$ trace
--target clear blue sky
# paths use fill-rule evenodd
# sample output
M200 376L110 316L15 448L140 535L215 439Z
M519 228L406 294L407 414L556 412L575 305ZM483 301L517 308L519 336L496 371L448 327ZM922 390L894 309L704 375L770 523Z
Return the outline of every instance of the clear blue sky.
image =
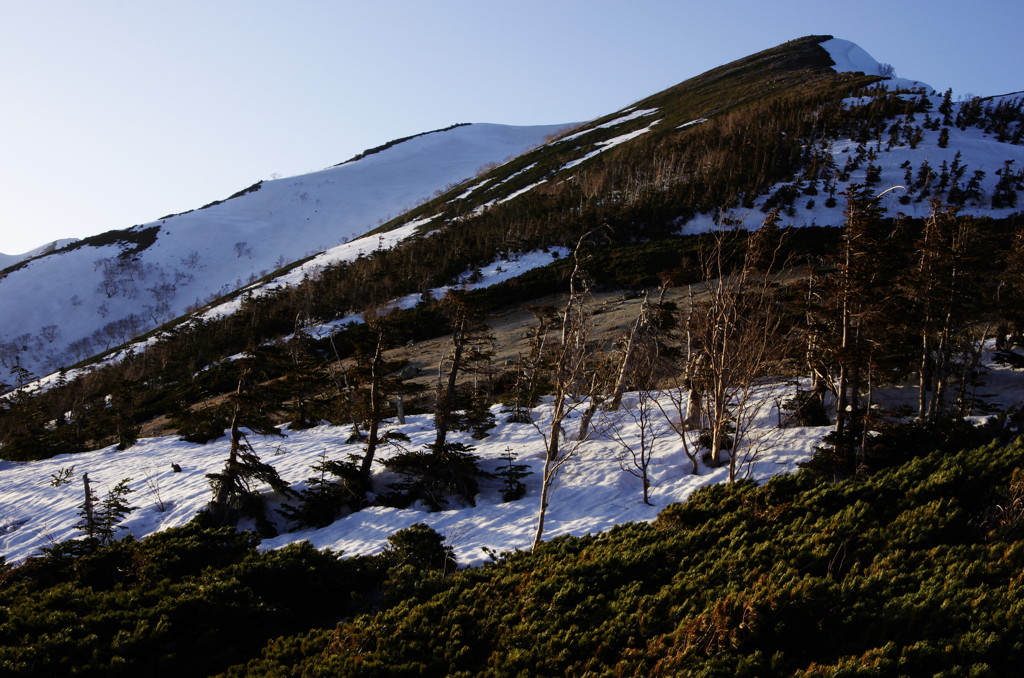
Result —
M713 67L806 34L828 34L856 42L879 61L894 64L897 73L958 94L995 94L1024 89L1024 60L1020 48L1024 3L1019 0L840 2L829 0L695 2L635 0L403 1L337 1L186 0L22 2L0 1L0 253L17 254L60 237L79 237L149 221L219 199L272 174L287 176L328 166L388 140L461 122L490 122L527 125L581 121L605 114Z

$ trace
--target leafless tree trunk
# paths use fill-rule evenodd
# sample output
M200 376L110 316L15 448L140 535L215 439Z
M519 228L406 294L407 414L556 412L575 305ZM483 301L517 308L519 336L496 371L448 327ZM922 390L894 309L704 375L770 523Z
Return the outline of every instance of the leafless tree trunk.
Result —
M662 432L653 419L653 414L659 406L654 390L660 374L657 342L648 340L634 344L630 379L636 386L636 401L619 411L618 420L610 430L610 437L622 448L616 459L622 469L641 480L643 502L650 506L650 469L653 459L654 446Z
M83 516L83 521L87 536L91 538L95 536L96 532L95 505L95 495L91 489L88 473L83 473L82 477L84 488L84 502L82 506Z
M335 385L338 395L348 406L344 409L350 413L350 420L353 437L359 438L359 421L355 414L356 410L356 396L347 374L344 370L340 370L340 378L339 371L341 360L339 353L335 344L333 334L329 338L330 344L335 357L335 364L328 364L328 372Z
M444 363L448 353L442 353L438 366L436 390L436 399L434 419L435 429L435 437L434 448L437 452L442 449L446 441L450 423L451 412L456 396L457 377L462 363L462 357L466 342L465 327L466 319L463 317L456 320L454 331L451 342L451 354L449 370L446 379L444 373Z
M435 392L435 406L434 419L436 435L433 450L440 451L446 443L448 432L452 429L454 415L459 398L458 389L458 376L467 371L478 377L482 371L486 371L493 353L493 335L482 318L458 292L449 292L444 301L446 313L451 320L453 331L449 350L443 353L439 359Z
M735 232L720 231L714 235L710 246L701 255L702 270L707 281L700 299L687 315L687 332L691 342L691 387L699 393L702 418L707 427L705 434L709 441L711 465L725 464L724 453L728 456L730 482L736 480L742 468L753 462L761 444L747 444L747 438L767 401L762 394L755 393L760 378L770 374L786 353L781 329L782 315L776 307L774 289L779 266L779 245L770 246L763 229L748 236L746 253L741 256L736 252L735 242L740 236Z
M534 421L534 426L544 440L545 448L544 466L541 478L541 493L537 525L532 547L536 548L542 542L547 512L554 483L560 470L577 452L588 436L569 436L562 427L569 417L597 394L598 384L592 373L591 348L588 344L590 329L589 287L580 260L582 248L592 231L581 237L574 252L575 266L570 278L570 293L561 317L560 337L550 369L553 387L551 420L546 426Z
M361 470L365 475L370 473L376 450L379 444L379 429L383 413L383 399L381 393L381 384L383 377L383 353L385 340L383 330L378 330L377 340L373 356L370 363L369 406L369 417L366 448L361 463Z
M692 435L700 430L700 405L701 399L688 376L684 376L665 392L669 402L669 406L664 405L660 399L656 399L655 403L659 408L673 430L679 437L682 450L691 463L693 475L699 475L699 449L696 440L691 440Z
M624 339L621 357L619 363L615 383L606 408L610 410L617 410L620 406L622 397L629 377L632 372L635 349L641 334L649 324L649 300L646 290L638 315L630 327Z

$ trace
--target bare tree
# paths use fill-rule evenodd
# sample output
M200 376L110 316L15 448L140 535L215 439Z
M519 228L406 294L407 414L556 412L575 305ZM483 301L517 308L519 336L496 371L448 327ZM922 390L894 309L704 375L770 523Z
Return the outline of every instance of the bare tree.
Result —
M377 449L380 445L395 444L408 441L406 435L397 430L381 432L381 426L385 419L389 399L403 391L402 378L394 372L400 367L400 363L386 360L384 354L394 341L394 329L388 316L371 309L364 313L367 327L370 331L367 342L357 347L355 364L346 377L353 376L357 384L356 389L349 392L357 394L356 406L366 424L366 433L357 435L366 445L360 468L364 475L369 476Z
M555 345L549 369L553 392L550 421L545 424L532 422L543 439L545 448L544 466L541 479L541 492L538 520L532 547L536 548L542 540L547 509L549 505L553 486L561 469L574 457L588 436L570 436L563 427L573 413L587 405L599 389L592 363L593 348L588 344L591 326L591 310L589 302L589 284L580 259L582 249L592 231L581 237L574 251L574 267L570 277L570 292L561 316L560 335Z
M557 312L552 306L530 308L536 321L529 335L530 353L525 356L521 354L514 360L515 370L515 380L508 399L509 423L532 423L531 409L538 395L539 385L538 375L541 370L542 358L547 353L547 344L551 328L558 321Z
M961 414L968 409L964 392L971 370L977 363L975 332L982 300L988 296L975 279L979 256L982 251L977 241L981 240L970 218L957 216L957 207L944 208L937 199L932 199L930 216L925 219L923 231L915 246L917 257L914 267L903 283L904 292L913 303L911 308L917 312L916 324L920 342L918 377L918 417L923 420L933 420L947 413L948 392L954 377L959 377L961 392L957 400Z
M435 407L434 420L436 432L433 447L434 451L441 451L447 443L447 433L459 424L455 411L459 405L458 378L463 371L477 372L492 358L494 338L479 312L472 308L460 292L450 291L444 301L444 309L451 321L453 332L449 349L442 353L438 366L435 394Z
M678 434L683 452L691 463L693 475L699 475L699 449L696 437L692 434L698 431L701 419L700 412L699 392L693 388L692 381L685 374L678 376L675 383L663 394L668 400L667 404L661 399L656 399L655 403L665 417L673 431Z
M629 380L635 387L635 400L627 403L626 407L619 410L618 419L610 430L610 436L621 448L616 460L622 469L641 480L643 502L650 506L650 469L653 459L654 445L664 432L653 417L660 407L657 403L656 386L662 371L657 342L650 335L644 336L635 331L630 333L632 341L630 367L627 378L620 370L618 381ZM617 400L621 403L622 395L618 394Z
M669 400L666 404L663 397L655 400L655 402L673 430L678 434L683 452L692 464L692 475L699 475L699 448L696 436L691 435L700 430L702 419L702 397L699 381L693 377L700 372L702 356L693 350L693 338L690 331L694 326L694 311L696 307L692 285L688 288L689 298L686 313L682 320L682 327L684 332L682 369L670 371L671 385L663 395Z
M365 448L360 465L360 472L369 478L377 450L383 445L397 445L401 450L401 443L408 442L408 437L398 429L382 431L382 426L389 413L389 400L417 390L413 385L405 383L401 370L404 360L387 360L385 352L395 344L395 329L389 316L372 307L364 312L365 322L362 327L365 331L349 333L349 352L353 355L347 366L341 366L342 361L333 337L330 341L337 364L328 366L328 376L337 388L339 415L351 422L352 432L349 442L365 444Z
M706 281L700 298L693 300L686 321L689 384L696 397L689 400L687 418L692 418L691 406L699 408L703 442L708 448L710 465L721 466L728 459L730 481L734 481L742 469L754 461L762 441L746 440L768 401L757 391L761 379L779 366L779 358L787 353L783 348L782 317L774 293L775 281L780 268L780 240L777 228L770 221L747 237L745 252L740 248L745 235L737 231L719 231L711 235L710 244L700 254L701 267Z
M384 372L383 355L387 335L382 325L375 325L369 317L366 324L376 329L376 340L373 345L372 356L367 362L365 366L368 373L368 400L366 448L361 464L361 471L365 474L369 474L379 441L379 429L383 416L385 400L383 393Z
M634 365L634 358L639 346L641 351L651 349L649 345L652 333L651 306L647 293L645 291L638 315L623 338L615 381L607 406L611 410L618 409L629 378L638 371ZM654 365L644 365L640 372L653 369ZM661 298L659 302L664 300L665 285L661 290ZM656 361L655 356L648 355L644 357Z

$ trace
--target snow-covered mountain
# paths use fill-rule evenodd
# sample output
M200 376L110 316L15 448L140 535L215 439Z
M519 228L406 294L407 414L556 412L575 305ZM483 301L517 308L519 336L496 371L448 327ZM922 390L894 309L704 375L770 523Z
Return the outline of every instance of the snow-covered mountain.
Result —
M269 286L291 285L322 267L392 245L421 230L445 228L442 211L458 205L460 215L477 214L536 191L546 191L574 181L615 154L669 137L694 133L729 110L717 108L683 115L688 105L669 90L556 136L566 125L527 127L475 124L417 136L320 172L258 183L224 201L187 213L72 243L43 256L22 255L0 278L0 381L14 383L27 375L8 373L15 364L41 376L114 347L220 295L232 292L284 265L324 252ZM754 228L773 204L784 208L784 225L839 225L842 221L842 193L849 185L869 183L881 191L894 187L881 204L891 214L926 215L936 182L946 182L941 191L960 190L963 212L1001 217L1017 211L1015 204L992 204L1006 167L1024 168L1024 147L981 125L934 124L944 96L922 82L895 77L894 68L880 63L853 42L831 38L820 43L836 71L884 77L873 95L846 98L844 105L854 110L896 89L905 101L923 102L932 112L894 116L885 124L897 127L883 139L828 138L813 150L819 162L826 157L836 169L830 182L782 181L726 212L732 221ZM714 227L725 213L717 209L678 218L679 233L695 233ZM451 189L432 213L417 211L406 220L398 217L424 199ZM355 243L349 242L392 218L404 228ZM950 101L952 118L978 101ZM932 170L926 187L912 186L923 166ZM479 169L516 158L466 183ZM235 306L227 305L215 313L230 312Z
M282 179L262 181L224 201L194 211L71 243L64 242L0 262L12 267L0 275L0 369L0 381L12 381L6 370L17 364L35 374L45 374L119 344L221 294L227 293L285 264L356 238L441 190L473 176L483 166L496 164L539 144L565 125L519 127L491 124L471 124L416 136L325 170Z
M674 136L683 140L727 112L728 108L701 109L700 117L681 113L689 103L675 96L672 89L556 136L566 125L527 127L475 124L424 134L384 146L341 165L305 175L260 182L222 202L146 224L0 260L9 267L0 276L0 382L14 383L28 375L9 372L16 364L38 377L91 357L299 259L324 253L269 285L291 285L320 268L395 244L429 224L429 229L445 228L442 211L458 205L460 215L477 214L536 191L548 191L576 180L617 153ZM978 100L953 100L943 125L936 124L943 95L920 81L900 78L854 43L839 38L820 41L834 71L884 77L872 95L847 98L842 104L851 109L869 107L875 98L899 90L895 96L927 106L930 112L892 116L885 139L827 138L813 150L817 162L827 159L836 170L831 181L784 180L726 212L716 209L677 218L679 233L695 233L713 227L724 215L750 228L758 225L771 205L784 207L784 225L839 225L842 221L842 193L849 185L869 183L882 191L893 188L881 204L891 214L925 215L929 208L928 196L959 190L963 212L1004 217L1018 210L1014 203L993 204L1008 167L1021 183L1024 146L982 125L947 124L966 106L978 107ZM350 244L353 240L392 218L406 229ZM432 213L418 211L405 220L398 217L421 201L449 190ZM515 158L495 170L494 164Z
M0 315L8 332L0 348L0 363L9 368L17 362L36 373L67 364L124 341L214 296L244 287L256 276L314 254L308 261L249 291L256 295L272 286L297 285L323 267L399 243L422 231L441 230L549 190L602 177L588 169L613 167L620 153L644 154L659 137L683 148L725 113L702 104L700 115L668 91L555 136L562 126L520 128L478 124L422 135L321 172L258 184L219 204L73 244L10 269L0 279ZM862 139L824 134L815 141L818 161L832 163L828 181L796 178L775 184L729 214L736 223L755 228L773 203L784 208L783 224L841 225L843 217L842 191L853 184L874 184L880 194L897 185L880 205L890 213L925 214L944 166L947 173L944 195L958 183L965 212L1003 217L1019 211L1015 203L993 201L1007 169L1024 166L1024 147L1012 139L1020 125L999 131L974 124L929 124L979 105L977 100L950 101L924 83L899 79L852 42L831 39L820 42L836 72L884 76L879 87L835 104L854 113L890 96L908 106L890 106L882 134ZM0 537L9 557L22 558L47 540L71 537L78 493L65 486L48 489L46 480L73 466L108 484L131 475L138 493L152 498L127 526L138 535L185 522L208 501L207 475L223 464L225 441L203 447L168 438L143 440L125 452L109 448L29 463L0 462L0 473L12 484L3 498L11 508L0 519ZM267 544L280 545L294 538L360 553L375 550L394 529L425 519L465 542L458 550L462 562L480 561L479 547L512 548L522 545L535 517L534 504L497 502L493 488L486 488L478 507L434 514L372 506L316 533L282 537ZM560 480L573 498L559 507L551 534L589 532L628 520L650 519L655 511L639 505L614 459L615 443L608 437L588 443L577 470ZM343 450L351 430L326 426L292 434L269 459L288 481L301 485L310 465L324 449ZM477 449L491 470L509 446L537 470L544 450L532 426L504 426ZM812 452L824 429L786 433L787 439L754 470L757 477L788 471ZM687 477L666 434L658 480L664 502L684 499L698 484L722 479L708 468L699 482ZM478 286L551 261L552 246L544 257L536 254L475 270ZM681 233L701 232L721 221L722 213L700 212L668 217ZM431 419L418 415L399 427L417 446L429 442ZM639 178L669 192L690 178L667 170ZM627 200L619 193L593 191L596 204ZM20 509L29 505L53 518L33 523ZM231 313L238 306L232 302L204 310L209 317ZM352 240L392 217L388 232ZM438 202L406 213L417 201L439 191ZM1018 400L1017 385L1007 380L995 390ZM507 159L513 159L468 181L481 166ZM922 187L914 185L926 164L935 170ZM184 473L171 475L170 463L180 464ZM965 168L958 180L953 166Z
M401 140L324 171L255 185L220 203L22 259L0 274L0 382L91 356L175 315L172 322L78 369L56 373L0 397L0 574L10 614L0 614L0 664L28 674L185 673L398 672L679 674L703 659L711 672L759 673L921 666L1006 670L1020 554L1022 485L1016 471L1024 412L1024 197L1024 97L960 97L896 75L852 42L811 35L739 60L572 129L469 125ZM608 623L574 643L532 632L554 614L563 630L601 615ZM805 654L816 638L844 638L865 618L889 621L856 641ZM924 610L940 615L923 640L897 632ZM486 565L445 579L446 545L462 566ZM781 225L838 227L757 230L768 217ZM217 293L231 293L184 315L180 311ZM499 613L485 603L519 591ZM203 670L181 669L186 657L204 658Z
M337 262L350 261L377 248L387 248L421 231L441 229L447 224L442 212L456 204L474 216L536 190L578 180L581 170L600 162L607 152L647 138L701 126L709 117L671 123L669 107L640 102L609 115L565 130L564 135L552 137L548 144L450 191L432 211L397 220L402 225L372 241L353 242L331 248L280 276L246 290L256 296L267 290L292 285ZM831 194L840 197L850 185L873 183L879 191L894 190L880 205L890 215L926 216L930 209L927 191L919 190L906 181L907 170L929 165L935 174L930 182L938 182L943 166L960 172L952 186L966 188L971 177L977 174L977 187L960 207L961 213L1002 217L1018 212L1017 205L993 206L992 200L1006 162L1018 169L1024 166L1024 148L978 126L948 126L944 133L937 125L925 126L911 114L893 117L889 123L901 126L901 136L893 142L869 144L846 137L837 137L818 150L837 168L852 167L831 183ZM831 38L822 42L836 72L883 76L871 95L844 99L843 105L852 110L868 106L877 98L894 91L906 101L925 102L935 112L943 107L944 96L922 81L897 77L892 66L880 63L854 42ZM752 200L748 207L728 210L728 217L749 228L756 227L773 204L788 206L782 223L797 226L842 224L844 204L841 200L830 200L798 182L780 182ZM679 233L697 233L716 227L724 213L715 211L678 219ZM208 318L233 312L239 308L238 298L205 312ZM955 119L968 101L950 101L950 119ZM395 303L414 304L418 294ZM918 129L920 136L909 142L910 129ZM797 199L778 198L794 192L804 197ZM507 267L508 261L497 259L493 265ZM529 177L540 170L539 178Z

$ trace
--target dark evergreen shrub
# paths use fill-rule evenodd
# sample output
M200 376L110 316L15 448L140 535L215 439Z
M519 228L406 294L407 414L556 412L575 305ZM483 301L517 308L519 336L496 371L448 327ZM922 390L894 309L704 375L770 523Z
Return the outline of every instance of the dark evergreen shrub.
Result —
M445 538L425 523L417 523L392 534L387 540L387 544L380 556L384 568L389 571L401 567L409 566L421 572L438 571L444 574L449 574L455 571L457 564L452 548L444 544Z
M284 504L279 513L300 528L312 527L319 528L331 524L345 513L358 510L365 504L367 492L373 487L370 479L361 469L355 458L351 458L347 461L340 461L323 459L311 467L318 474L306 479L306 488L298 493L298 504Z
M1018 444L955 452L937 452L858 480L825 483L806 473L777 477L760 486L750 481L710 486L695 492L687 502L666 507L654 524L628 524L596 536L552 539L530 553L509 553L487 566L465 570L446 580L431 574L415 580L412 564L388 572L396 587L408 593L404 601L380 613L343 622L329 644L308 633L291 642L278 641L247 668L249 675L365 675L370 665L378 675L857 675L1012 675L1024 655L1017 641L1024 627L1016 612L1024 600L1019 582L1024 552L1013 526L1021 511L998 512L995 507L1021 505L1023 448ZM429 540L436 559L439 535Z
M0 666L5 676L203 676L215 674L253 657L270 638L332 626L339 618L368 609L372 593L380 590L381 570L371 558L345 558L302 542L276 551L257 552L255 537L225 528L211 528L198 522L159 533L139 542L128 538L95 548L84 548L82 540L67 542L0 573Z
M781 409L789 414L785 417L787 425L802 426L826 426L831 424L822 398L810 390L799 390L793 397L785 399L781 404Z
M478 457L472 453L473 447L458 442L447 442L439 450L429 446L424 450L401 452L382 462L385 467L403 477L401 481L393 485L383 499L386 504L404 508L417 501L421 501L434 512L447 508L451 497L456 496L475 507L475 498L479 491L479 478L486 474L478 466Z
M503 463L493 475L502 481L502 497L505 502L518 500L524 496L527 489L522 479L532 474L528 465L514 463L517 457L511 448L506 448L501 457Z
M198 444L205 444L224 436L226 429L230 426L231 410L227 405L211 405L203 407L193 408L186 407L178 412L171 420L182 440Z

